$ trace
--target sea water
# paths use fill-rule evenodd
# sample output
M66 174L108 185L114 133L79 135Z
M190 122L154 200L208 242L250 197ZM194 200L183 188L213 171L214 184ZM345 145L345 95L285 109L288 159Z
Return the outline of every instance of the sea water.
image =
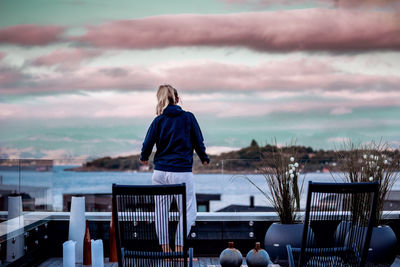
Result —
M151 185L152 172L86 172L64 171L65 167L55 166L53 185L54 209L62 209L62 194L85 193L111 193L112 184L143 185ZM250 196L254 196L255 204L261 206L271 205L261 192L246 179L246 177L250 179L261 189L267 191L267 185L265 179L262 175L248 174L194 174L195 188L196 193L211 194L221 194L221 201L210 201L210 211L216 211L227 206L232 204L243 205L250 205ZM332 181L332 176L328 173L308 173L307 175L303 175L300 180L304 179L304 187L305 191L309 180L316 181Z
M64 170L74 166L54 166L53 172L31 172L27 171L20 174L17 172L1 173L3 185L18 184L20 180L21 186L40 187L44 187L48 188L46 196L39 201L52 203L52 209L58 211L62 210L63 194L96 193L111 193L113 183L119 184L138 185L151 185L152 172L77 172ZM210 201L210 211L216 211L227 206L232 204L241 205L250 205L250 196L254 196L255 206L272 206L262 193L254 186L247 181L245 177L251 179L263 192L268 192L267 185L265 179L262 175L252 174L194 174L195 190L198 193L211 194L221 194L221 201ZM300 175L300 183L304 180L301 201L303 208L305 204L305 197L307 190L308 181L321 182L333 182L334 180L331 173L308 173ZM400 190L400 184L398 181L392 190ZM339 176L336 176L336 181L341 181Z

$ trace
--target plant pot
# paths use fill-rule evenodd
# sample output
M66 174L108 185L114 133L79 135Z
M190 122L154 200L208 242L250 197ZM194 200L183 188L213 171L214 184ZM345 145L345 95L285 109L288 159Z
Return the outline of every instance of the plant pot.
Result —
M373 227L369 249L368 251L367 262L378 265L386 265L390 266L394 261L396 256L397 240L396 236L390 226L376 226L378 227ZM348 232L352 226L351 222L341 222L338 226L337 231L340 229ZM347 245L347 236L344 240L336 234L335 235L336 246L340 246Z
M337 227L334 236L335 246L340 247L344 246L347 233L349 232L352 226L353 225L351 221L341 221Z
M390 226L383 226L373 227L371 239L370 246L368 253L367 261L376 264L387 264L391 265L394 261L396 256L397 240L396 236Z
M282 261L287 261L287 252L286 245L290 244L293 248L294 247L300 248L301 246L304 224L287 224L273 223L268 229L266 233L264 242L265 250L269 253L270 258L273 262L278 263ZM310 227L308 231L312 231Z

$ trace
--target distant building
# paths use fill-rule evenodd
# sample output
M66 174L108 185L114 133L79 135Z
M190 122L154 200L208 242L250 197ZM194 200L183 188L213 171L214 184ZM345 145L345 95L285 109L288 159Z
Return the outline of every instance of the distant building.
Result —
M53 171L53 160L37 159L0 159L0 170L15 171L27 171L48 172Z
M71 203L72 196L85 197L85 211L90 212L110 212L112 208L112 194L108 193L100 194L93 194L89 193L87 194L63 194L63 211L70 211ZM210 212L210 201L215 200L220 200L220 194L196 194L197 204L197 212Z
M72 196L83 197L85 197L85 211L88 212L110 212L112 208L112 194L91 194L87 193L89 194L63 194L63 211L70 211L71 206L71 202Z
M209 212L210 210L210 201L218 201L221 199L221 195L219 194L196 194L197 206L197 211L200 212Z
M249 205L239 205L233 204L223 208L217 211L218 212L274 212L275 210L275 208L267 206L255 206L254 203L254 196L250 196L250 201Z
M400 191L390 191L387 196L386 200L384 201L383 210L391 211L396 210L400 210ZM349 206L349 203L344 199L340 201L336 200L336 195L329 195L322 199L322 200L319 205L322 207L326 210L335 210L337 207L337 203L341 203L346 206Z
M139 171L146 172L146 171L150 171L150 166L146 165L143 165L139 166Z
M8 207L8 196L20 195L22 199L22 207L24 211L52 210L52 205L51 182L53 174L53 160L31 159L0 159L0 210L7 211ZM30 181L36 181L33 183Z
M25 186L12 185L8 185L0 184L0 210L4 211L8 211L8 197L16 195L17 192L21 192L17 195L20 195L22 199L22 203L23 211L30 211L49 210L53 209L49 203L49 188L45 187Z
M383 210L390 210L388 211L395 210L400 210L400 191L390 191L387 196L387 198L384 202Z

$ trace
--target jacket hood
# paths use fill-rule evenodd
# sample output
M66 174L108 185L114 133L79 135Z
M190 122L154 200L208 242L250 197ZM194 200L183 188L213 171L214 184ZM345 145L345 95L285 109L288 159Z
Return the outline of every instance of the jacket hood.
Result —
M183 112L184 112L180 106L176 105L170 105L166 107L163 112L162 115L171 116L176 116L182 113Z

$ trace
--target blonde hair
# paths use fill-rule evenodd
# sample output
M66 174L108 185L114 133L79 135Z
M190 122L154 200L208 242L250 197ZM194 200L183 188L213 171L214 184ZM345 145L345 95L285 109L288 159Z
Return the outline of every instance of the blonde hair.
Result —
M162 85L160 85L157 92L157 98L158 102L156 108L156 113L157 115L161 115L166 107L169 105L173 105L177 104L178 100L178 94L177 90L170 85L166 84Z

